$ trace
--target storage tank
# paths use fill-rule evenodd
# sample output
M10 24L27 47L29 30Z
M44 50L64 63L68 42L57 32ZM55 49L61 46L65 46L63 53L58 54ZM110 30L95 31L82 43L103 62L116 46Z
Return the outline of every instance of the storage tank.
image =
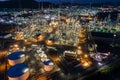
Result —
M27 80L29 76L30 72L29 74L29 69L27 65L22 63L18 64L17 64L13 66L9 69L7 73L8 77L9 80Z
M8 55L8 61L11 66L13 66L19 63L23 63L25 60L25 56L24 52L20 51L22 52L14 52Z
M52 60L48 59L44 61L44 70L47 71L52 71L54 67L54 62L53 64Z

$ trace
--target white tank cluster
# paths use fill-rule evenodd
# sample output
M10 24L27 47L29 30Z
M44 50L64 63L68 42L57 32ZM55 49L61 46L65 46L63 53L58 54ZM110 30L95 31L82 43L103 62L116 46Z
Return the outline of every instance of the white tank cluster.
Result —
M25 61L25 56L24 52L20 51L21 52L14 52L8 55L8 61L11 66L13 66L17 64L22 63Z

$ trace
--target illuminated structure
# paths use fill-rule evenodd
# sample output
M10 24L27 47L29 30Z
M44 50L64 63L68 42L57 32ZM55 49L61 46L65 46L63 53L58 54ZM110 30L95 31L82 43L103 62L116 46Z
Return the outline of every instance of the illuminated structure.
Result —
M98 52L97 53L91 52L90 55L90 57L97 61L101 61L107 58L110 54L110 52L106 53L102 53Z
M7 75L8 73L8 79L11 80L27 80L27 77L28 79L30 72L29 74L29 69L27 65L23 64L15 64L17 65L13 66L9 69Z
M54 45L54 42L52 40L48 40L47 39L46 44L50 46Z
M14 52L8 55L8 61L11 66L13 66L17 64L22 63L25 61L25 54L22 52Z
M68 45L75 47L75 50L77 51L74 52L71 51L70 53L68 52L65 53L65 57L68 56L66 57L71 58L71 54L77 63L85 69L90 67L92 63L89 58L90 58L88 53L87 46L87 42L88 32L86 28L84 26L88 26L86 25L88 24L91 32L92 30L91 28L94 27L93 30L93 31L99 32L102 31L107 33L107 32L115 32L117 31L113 29L114 30L110 31L111 29L108 29L108 31L103 27L99 28L97 26L102 26L99 24L96 26L97 25L92 25L96 23L93 21L93 24L87 23L87 24L83 22L83 23L79 21L82 20L82 16L80 20L78 19L80 18L72 13L75 10L69 12L69 10L67 11L69 16L62 17L61 15L55 14L54 13L49 15L48 18L43 16L47 16L49 14L41 14L38 16L34 15L34 12L33 15L32 14L31 18L24 18L25 25L25 27L23 23L24 28L19 28L19 29L15 36L15 39L19 41L19 40L23 40L25 42L26 52L27 50L35 54L32 54L27 56L29 62L29 58L32 59L29 57L34 57L34 60L29 63L28 61L28 64L33 65L38 62L38 63L37 65L32 67L31 70L31 74L33 70L33 72L37 72L34 68L42 70L41 68L41 64L39 64L40 63L39 60L44 64L44 71L48 72L53 70L54 69L54 65L52 61L50 59L54 60L55 64L61 62L59 61L64 60L58 53L58 57L54 56L54 57L50 55L47 57L46 53L48 49L45 48L45 53L41 50L37 51L37 54L35 53L37 49L37 48L39 49L40 47L36 47L32 48L31 45L35 43L35 44L40 45L44 44L44 45L48 47L49 46L55 47L60 45L61 46L70 46ZM20 63L23 63L25 59L25 55L20 55L17 57L16 55L14 60L8 57L8 60L9 64L13 66ZM102 54L93 54L92 58L94 58L98 60L99 61L100 61L102 60L100 59L104 57L100 55ZM94 44L93 47L89 47L89 51L91 52L94 51ZM89 16L85 18L89 20L90 21L94 19L91 18L93 17ZM16 49L18 49L19 46L17 45L12 46ZM57 48L56 50L57 52L61 49ZM53 10L57 13L57 9ZM61 17L61 20L59 20L59 17ZM13 53L9 55L9 56L14 54ZM48 57L51 57L49 60ZM52 19L49 18L53 17L52 18ZM30 47L28 47L29 44ZM66 58L64 59L68 60ZM101 63L98 64L101 65ZM65 11L61 12L62 13ZM80 13L79 11L78 13ZM27 43L28 45L26 45ZM76 49L77 46L77 50ZM58 12L59 14L59 11ZM83 19L84 21L84 18ZM82 26L83 25L83 28ZM72 60L71 61L72 63ZM65 63L66 65L66 62ZM40 66L37 66L38 65ZM59 68L59 65L58 66Z
M81 28L80 30L79 39L80 37L79 41L80 39L79 43L80 42L78 46L77 52L78 60L80 60L81 63L83 68L87 68L90 67L91 63L92 64L89 58L89 56L85 50L84 47L86 43L87 39L87 29L83 28ZM79 58L79 56L80 56L80 57Z
M49 59L48 59L44 61L44 70L47 71L52 71L54 67L54 63Z

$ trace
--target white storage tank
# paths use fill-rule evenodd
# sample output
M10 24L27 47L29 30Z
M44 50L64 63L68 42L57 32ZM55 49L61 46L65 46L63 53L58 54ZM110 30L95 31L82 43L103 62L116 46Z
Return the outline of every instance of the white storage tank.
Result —
M54 67L54 64L52 60L48 59L44 61L44 70L50 72L48 71L52 71Z
M11 66L13 66L17 64L22 63L25 61L25 56L24 52L20 51L18 52L14 52L8 55L8 61Z
M21 64L17 64L13 66L9 69L7 73L8 77L9 80L27 80L29 76L30 75L28 66L25 64L19 63Z

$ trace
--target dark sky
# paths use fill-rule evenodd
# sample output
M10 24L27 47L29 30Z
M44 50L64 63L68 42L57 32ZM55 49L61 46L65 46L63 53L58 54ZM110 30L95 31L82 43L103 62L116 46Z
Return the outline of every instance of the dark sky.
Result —
M9 0L0 0L2 2L7 1Z
M54 6L59 6L55 4L63 3L67 3L72 4L70 3L84 4L82 5L87 4L92 4L101 3L101 4L105 3L106 5L106 2L113 2L111 3L115 2L119 3L118 2L120 3L120 0L0 0L0 8L21 8L19 7L24 8L38 8L39 4L36 2L42 2L40 1L46 2L48 3L44 3L45 8L46 7L52 3L54 3ZM40 4L41 6L41 3Z
M120 0L34 0L36 1L40 2L38 1L50 2L55 3L66 2L79 3L84 3L82 4L87 3L91 3L89 2L94 3L109 2L120 2ZM0 0L1 2L5 1L9 1L7 0Z
M65 2L80 3L80 4L83 3L83 4L86 3L91 3L89 2L93 3L97 3L108 2L120 2L120 0L34 0L37 1L46 1L54 3Z

